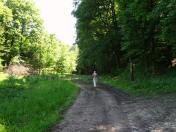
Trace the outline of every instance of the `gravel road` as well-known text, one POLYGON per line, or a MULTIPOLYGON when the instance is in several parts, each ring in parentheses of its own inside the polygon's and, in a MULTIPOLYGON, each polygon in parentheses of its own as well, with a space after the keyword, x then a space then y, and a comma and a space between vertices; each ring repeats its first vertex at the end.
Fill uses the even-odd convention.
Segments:
POLYGON ((113 88, 107 85, 100 84, 94 89, 90 83, 77 82, 80 88, 80 93, 76 101, 72 107, 66 112, 64 121, 61 123, 56 125, 52 128, 52 132, 176 132, 176 100, 175 95, 171 95, 162 97, 152 98, 148 99, 139 97, 138 98, 129 96, 129 95, 119 90, 113 88))

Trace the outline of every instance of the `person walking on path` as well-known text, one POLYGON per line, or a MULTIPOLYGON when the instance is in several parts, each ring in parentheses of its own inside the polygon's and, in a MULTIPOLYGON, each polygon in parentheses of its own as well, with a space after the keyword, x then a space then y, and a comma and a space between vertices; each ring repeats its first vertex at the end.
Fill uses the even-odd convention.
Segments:
POLYGON ((95 70, 94 71, 92 75, 93 77, 93 86, 96 87, 97 79, 97 74, 95 70))

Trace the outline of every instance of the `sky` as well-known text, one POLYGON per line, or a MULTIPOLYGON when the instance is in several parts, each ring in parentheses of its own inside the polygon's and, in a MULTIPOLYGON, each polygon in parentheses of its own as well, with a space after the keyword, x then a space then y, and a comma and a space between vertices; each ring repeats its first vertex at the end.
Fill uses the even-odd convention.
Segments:
POLYGON ((73 0, 34 0, 36 4, 40 11, 41 16, 44 21, 44 25, 46 29, 49 33, 53 33, 57 35, 55 36, 61 41, 68 44, 73 44, 75 41, 76 35, 75 26, 76 20, 71 14, 71 13, 73 9, 73 0))

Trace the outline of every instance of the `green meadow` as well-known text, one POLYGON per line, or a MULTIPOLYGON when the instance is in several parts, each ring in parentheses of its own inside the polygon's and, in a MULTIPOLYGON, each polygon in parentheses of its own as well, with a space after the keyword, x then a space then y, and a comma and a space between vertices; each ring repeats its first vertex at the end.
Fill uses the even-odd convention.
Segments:
POLYGON ((55 123, 62 120, 63 111, 67 109, 71 105, 77 94, 79 90, 77 86, 76 86, 71 82, 67 80, 62 79, 55 75, 41 76, 19 77, 9 76, 1 73, 0 76, 0 132, 34 132, 32 131, 39 132, 49 130, 55 123))

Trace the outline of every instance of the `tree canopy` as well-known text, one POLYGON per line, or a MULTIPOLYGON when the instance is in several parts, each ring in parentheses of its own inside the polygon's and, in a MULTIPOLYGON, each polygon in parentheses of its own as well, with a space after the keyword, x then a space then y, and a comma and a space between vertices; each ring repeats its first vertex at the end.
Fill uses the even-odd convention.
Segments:
POLYGON ((72 12, 77 19, 76 29, 77 27, 77 43, 80 50, 78 65, 78 68, 81 73, 87 73, 95 69, 103 73, 111 73, 119 70, 120 69, 125 69, 128 65, 129 61, 141 66, 147 71, 156 72, 160 72, 166 70, 171 64, 171 60, 175 57, 176 49, 176 7, 176 0, 170 0, 167 1, 163 0, 143 0, 145 1, 137 0, 75 0, 75 10, 72 12))
POLYGON ((76 61, 78 50, 75 46, 69 46, 59 41, 54 34, 49 34, 45 29, 43 25, 43 21, 40 16, 39 11, 35 5, 33 1, 27 0, 0 0, 0 61, 3 67, 7 67, 11 64, 16 63, 23 63, 29 65, 40 72, 40 71, 44 70, 45 71, 70 72, 74 71, 76 67, 76 61))

